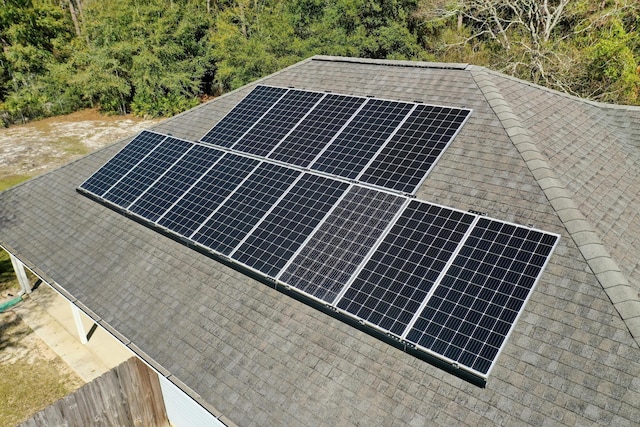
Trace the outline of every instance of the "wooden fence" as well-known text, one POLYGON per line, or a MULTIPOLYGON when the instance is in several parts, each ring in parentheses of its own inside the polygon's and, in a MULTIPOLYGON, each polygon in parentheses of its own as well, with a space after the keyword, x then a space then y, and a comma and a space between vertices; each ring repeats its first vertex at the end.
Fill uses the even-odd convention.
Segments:
POLYGON ((157 374, 137 358, 133 357, 120 365, 38 413, 20 425, 20 427, 49 427, 66 426, 70 427, 101 426, 133 426, 137 427, 148 426, 169 426, 157 374))

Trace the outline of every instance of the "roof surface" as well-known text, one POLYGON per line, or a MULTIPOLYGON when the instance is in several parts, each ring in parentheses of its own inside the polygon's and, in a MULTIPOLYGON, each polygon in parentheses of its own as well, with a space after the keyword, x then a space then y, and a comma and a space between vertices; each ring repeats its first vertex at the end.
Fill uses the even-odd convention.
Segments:
MULTIPOLYGON (((438 64, 314 57, 261 80, 261 84, 472 108, 474 112, 417 193, 418 198, 457 208, 484 212, 493 217, 561 234, 562 238, 483 389, 397 349, 176 242, 77 193, 76 188, 126 143, 119 143, 0 194, 0 244, 113 333, 148 362, 226 420, 242 425, 484 425, 529 423, 539 425, 636 425, 640 415, 640 266, 636 250, 640 244, 640 109, 590 103, 471 65, 438 64)), ((197 141, 254 87, 254 83, 161 123, 154 130, 197 141)))

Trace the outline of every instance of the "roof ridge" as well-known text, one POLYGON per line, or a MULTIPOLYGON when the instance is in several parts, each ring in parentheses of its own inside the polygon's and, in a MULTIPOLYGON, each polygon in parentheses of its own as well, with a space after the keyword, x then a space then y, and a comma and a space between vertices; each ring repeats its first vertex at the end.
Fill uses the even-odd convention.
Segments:
POLYGON ((422 61, 400 60, 377 59, 322 55, 316 55, 308 59, 314 61, 341 62, 351 63, 368 64, 387 66, 418 68, 428 68, 454 70, 466 70, 470 65, 466 63, 446 63, 422 61))
POLYGON ((596 107, 609 110, 620 110, 640 113, 640 105, 623 105, 604 102, 585 98, 545 86, 526 80, 482 66, 474 65, 469 65, 467 70, 474 71, 483 70, 489 74, 494 75, 526 85, 547 92, 596 107))
POLYGON ((502 124, 507 134, 520 154, 567 231, 627 327, 639 347, 640 345, 640 297, 610 255, 594 229, 582 213, 576 206, 572 198, 532 139, 529 130, 521 125, 521 120, 515 114, 491 78, 491 73, 482 67, 471 67, 469 71, 479 89, 502 124))

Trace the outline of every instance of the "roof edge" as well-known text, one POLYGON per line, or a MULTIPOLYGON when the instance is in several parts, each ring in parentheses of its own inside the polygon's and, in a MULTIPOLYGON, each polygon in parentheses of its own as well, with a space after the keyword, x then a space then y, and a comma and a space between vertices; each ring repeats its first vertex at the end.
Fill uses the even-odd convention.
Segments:
POLYGON ((640 296, 631 285, 609 253, 590 223, 576 206, 572 198, 534 142, 528 129, 522 126, 520 119, 513 111, 491 78, 492 72, 482 67, 471 67, 470 73, 481 92, 500 121, 509 137, 520 154, 567 231, 630 332, 636 343, 640 348, 640 296))
POLYGON ((180 380, 171 372, 145 352, 133 341, 129 339, 85 305, 52 278, 36 267, 15 250, 4 242, 0 240, 0 248, 18 258, 20 262, 41 280, 73 305, 82 311, 96 323, 102 327, 105 331, 129 350, 144 363, 158 374, 166 378, 179 388, 197 403, 214 416, 223 424, 229 427, 235 427, 237 426, 221 412, 180 380))

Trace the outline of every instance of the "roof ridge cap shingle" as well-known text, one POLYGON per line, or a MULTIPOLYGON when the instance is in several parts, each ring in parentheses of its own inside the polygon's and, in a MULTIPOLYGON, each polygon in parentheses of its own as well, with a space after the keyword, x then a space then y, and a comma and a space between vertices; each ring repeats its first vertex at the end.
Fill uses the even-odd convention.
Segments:
POLYGON ((407 67, 418 68, 429 68, 455 70, 466 70, 470 66, 466 63, 447 63, 422 61, 400 60, 374 59, 367 58, 349 57, 322 55, 316 55, 308 59, 315 61, 338 62, 348 63, 369 64, 385 66, 407 67))
POLYGON ((481 70, 487 73, 538 89, 549 93, 567 98, 574 101, 590 105, 601 109, 622 110, 640 113, 640 106, 630 105, 622 105, 593 100, 564 92, 551 88, 507 74, 482 66, 472 65, 468 65, 467 69, 470 71, 477 71, 481 70))
POLYGON ((507 134, 520 154, 564 226, 632 335, 639 347, 640 345, 640 297, 628 281, 608 252, 594 229, 579 209, 545 158, 533 142, 529 130, 523 126, 491 78, 492 73, 481 67, 472 67, 469 71, 481 92, 502 124, 507 134))

